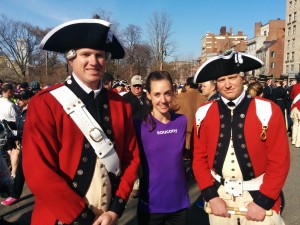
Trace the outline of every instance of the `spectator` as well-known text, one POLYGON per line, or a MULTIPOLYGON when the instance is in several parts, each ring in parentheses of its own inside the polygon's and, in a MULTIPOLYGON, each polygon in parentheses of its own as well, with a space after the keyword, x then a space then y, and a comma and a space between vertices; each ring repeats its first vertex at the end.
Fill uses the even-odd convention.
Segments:
MULTIPOLYGON (((13 98, 15 91, 14 85, 11 83, 6 83, 2 85, 2 96, 0 99, 0 120, 6 120, 8 125, 15 135, 17 134, 16 127, 16 118, 18 111, 18 110, 17 106, 13 103, 11 99, 13 98)), ((4 148, 7 152, 10 158, 11 168, 11 175, 13 179, 15 178, 19 155, 19 151, 16 147, 15 140, 13 137, 12 139, 8 140, 7 144, 4 148)))
POLYGON ((190 149, 191 133, 192 133, 194 118, 195 114, 200 105, 204 103, 206 101, 206 97, 203 96, 198 90, 198 85, 193 82, 194 77, 188 77, 186 81, 186 83, 185 87, 186 91, 179 94, 175 96, 172 102, 172 108, 176 113, 185 115, 187 119, 187 125, 185 143, 185 149, 184 158, 186 159, 190 159, 190 154, 191 156, 190 149))
POLYGON ((141 119, 149 110, 149 102, 147 99, 146 93, 143 90, 143 84, 142 77, 139 75, 133 75, 131 79, 130 91, 122 96, 130 103, 133 113, 133 119, 141 119))
POLYGON ((13 187, 11 192, 10 197, 9 197, 1 202, 2 205, 6 205, 8 206, 14 203, 19 200, 20 196, 21 196, 24 184, 25 181, 22 166, 22 137, 24 124, 25 122, 27 109, 30 99, 33 95, 33 93, 29 90, 21 90, 17 97, 18 99, 17 103, 21 111, 17 116, 16 118, 17 134, 16 149, 20 152, 19 157, 18 164, 16 170, 16 175, 14 180, 13 187))
POLYGON ((247 93, 253 97, 257 96, 261 97, 263 96, 263 92, 264 88, 262 84, 258 81, 253 81, 255 82, 249 83, 247 90, 247 93))
POLYGON ((109 73, 105 72, 102 80, 103 86, 104 87, 108 90, 112 90, 112 87, 114 79, 113 75, 112 75, 109 73))
POLYGON ((212 80, 211 80, 201 83, 201 89, 202 93, 207 99, 207 101, 214 100, 214 99, 218 99, 219 97, 219 95, 217 91, 216 81, 212 80))

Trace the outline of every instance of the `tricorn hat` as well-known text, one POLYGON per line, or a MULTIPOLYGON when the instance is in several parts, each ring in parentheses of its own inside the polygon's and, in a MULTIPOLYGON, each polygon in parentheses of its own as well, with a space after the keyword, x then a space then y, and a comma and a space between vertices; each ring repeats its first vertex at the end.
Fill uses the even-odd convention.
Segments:
POLYGON ((124 49, 122 45, 117 38, 115 34, 113 34, 110 28, 110 23, 106 21, 98 19, 80 19, 67 22, 60 25, 51 30, 42 40, 40 46, 41 49, 46 50, 62 53, 65 53, 73 49, 86 48, 99 49, 111 54, 111 59, 120 59, 124 57, 125 53, 124 49))
POLYGON ((237 52, 232 52, 231 54, 226 56, 222 55, 216 56, 212 58, 207 61, 200 67, 196 73, 194 78, 194 82, 197 83, 204 82, 210 80, 214 80, 220 77, 237 73, 241 72, 245 72, 257 69, 263 66, 263 62, 259 59, 251 55, 245 53, 237 52))

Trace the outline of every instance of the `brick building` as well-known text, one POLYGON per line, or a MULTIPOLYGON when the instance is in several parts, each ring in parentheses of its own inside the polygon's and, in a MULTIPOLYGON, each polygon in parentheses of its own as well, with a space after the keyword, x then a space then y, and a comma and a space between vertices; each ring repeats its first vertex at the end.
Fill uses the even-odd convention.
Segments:
POLYGON ((255 28, 254 38, 248 40, 247 54, 253 55, 259 58, 264 62, 264 66, 258 70, 255 71, 254 76, 256 76, 260 74, 273 75, 275 78, 280 76, 283 72, 283 65, 282 63, 284 55, 284 38, 285 24, 285 20, 278 19, 276 20, 271 20, 266 24, 264 25, 260 22, 255 23, 255 28))
POLYGON ((204 62, 211 57, 219 54, 223 54, 225 51, 229 50, 234 49, 237 51, 245 52, 247 48, 247 35, 244 35, 242 31, 237 31, 239 32, 235 35, 234 35, 231 27, 229 32, 227 32, 226 27, 227 26, 222 26, 220 29, 220 34, 218 35, 215 34, 210 32, 206 33, 204 37, 202 39, 202 49, 200 59, 202 64, 204 62))

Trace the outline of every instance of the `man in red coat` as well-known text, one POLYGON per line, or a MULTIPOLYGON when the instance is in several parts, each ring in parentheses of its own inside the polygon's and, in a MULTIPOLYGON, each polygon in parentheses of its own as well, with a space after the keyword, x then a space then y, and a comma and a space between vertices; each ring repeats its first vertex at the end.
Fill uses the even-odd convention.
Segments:
POLYGON ((241 224, 245 225, 262 224, 268 225, 275 224, 285 224, 279 214, 281 203, 280 194, 288 173, 290 162, 289 144, 283 116, 278 106, 272 102, 258 97, 254 98, 245 94, 243 86, 245 72, 259 68, 264 64, 258 59, 245 53, 233 52, 229 55, 215 57, 201 66, 195 75, 195 82, 201 82, 209 80, 215 80, 221 97, 217 100, 210 101, 199 108, 196 114, 196 123, 194 127, 194 151, 193 170, 199 187, 207 204, 207 209, 211 225, 221 225, 241 224), (237 215, 240 211, 242 215, 237 215))
MULTIPOLYGON (((67 58, 73 70, 72 75, 63 83, 37 93, 29 104, 23 139, 23 162, 25 179, 29 188, 35 196, 35 204, 31 224, 40 224, 47 225, 62 224, 109 225, 116 224, 118 219, 123 213, 133 185, 137 168, 139 163, 138 146, 133 125, 131 107, 117 94, 102 87, 101 80, 105 71, 106 58, 118 59, 123 58, 125 53, 123 47, 110 29, 110 23, 97 19, 84 19, 71 21, 58 26, 48 33, 41 42, 41 49, 63 53, 67 52, 67 58), (95 121, 94 128, 90 127, 90 134, 85 136, 73 118, 74 113, 67 114, 65 110, 73 107, 82 102, 81 107, 87 111, 81 110, 76 111, 86 115, 90 114, 90 117, 80 116, 84 128, 90 121, 95 121), (79 100, 64 109, 60 100, 53 94, 62 87, 66 88, 72 91, 79 100), (103 153, 102 147, 95 153, 94 146, 100 143, 104 146, 111 146, 109 152, 97 157, 103 153), (110 170, 110 160, 113 155, 117 160, 113 162, 117 172, 120 167, 120 173, 110 170), (104 133, 98 137, 101 128, 104 133), (96 127, 100 125, 100 129, 96 127)), ((66 98, 70 97, 70 93, 66 91, 66 98)))

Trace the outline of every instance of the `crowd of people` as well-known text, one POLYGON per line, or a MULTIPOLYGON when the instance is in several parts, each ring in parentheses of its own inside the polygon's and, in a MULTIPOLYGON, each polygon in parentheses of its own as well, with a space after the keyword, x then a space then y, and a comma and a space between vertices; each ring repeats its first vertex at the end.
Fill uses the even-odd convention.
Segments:
POLYGON ((289 87, 285 76, 277 79, 262 75, 254 79, 247 77, 246 72, 260 68, 263 64, 259 59, 244 53, 232 52, 226 56, 221 55, 214 57, 200 67, 194 76, 188 77, 184 85, 174 85, 171 74, 166 71, 153 71, 146 75, 132 75, 131 80, 117 80, 104 70, 108 59, 120 59, 124 57, 125 51, 116 35, 111 32, 109 22, 97 19, 83 19, 61 24, 46 35, 40 45, 43 50, 66 53, 69 64, 72 68, 72 75, 63 82, 43 89, 36 81, 14 85, 10 83, 1 84, 0 120, 6 120, 15 137, 10 139, 1 154, 9 156, 13 183, 9 196, 0 203, 9 206, 19 200, 25 182, 35 197, 35 205, 30 224, 88 224, 115 225, 125 209, 126 204, 133 191, 138 199, 137 218, 139 225, 186 225, 190 205, 187 180, 187 164, 192 170, 191 176, 197 181, 211 225, 224 224, 250 225, 259 224, 284 224, 280 214, 282 204, 281 193, 290 166, 288 138, 289 131, 296 147, 300 147, 300 86, 298 77, 289 80, 289 87), (78 30, 87 35, 77 35, 78 30))

